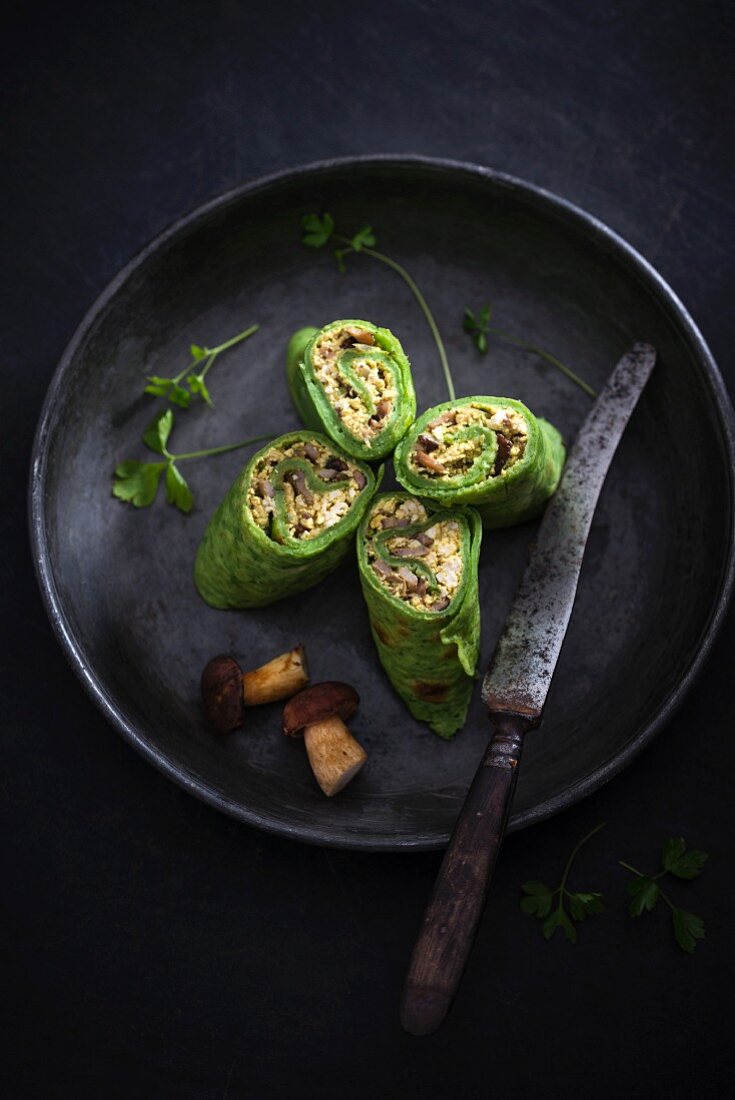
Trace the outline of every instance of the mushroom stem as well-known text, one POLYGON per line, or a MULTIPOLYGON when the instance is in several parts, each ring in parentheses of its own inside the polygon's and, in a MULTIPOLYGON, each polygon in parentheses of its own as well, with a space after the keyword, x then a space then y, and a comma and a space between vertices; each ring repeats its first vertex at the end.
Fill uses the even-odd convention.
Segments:
POLYGON ((309 678, 304 647, 298 646, 288 652, 280 655, 259 668, 244 673, 242 680, 244 703, 248 706, 260 705, 288 698, 305 687, 309 678))
POLYGON ((367 759, 367 753, 352 735, 342 720, 336 714, 307 726, 304 731, 305 744, 310 764, 316 779, 324 794, 330 797, 342 790, 360 770, 367 759))

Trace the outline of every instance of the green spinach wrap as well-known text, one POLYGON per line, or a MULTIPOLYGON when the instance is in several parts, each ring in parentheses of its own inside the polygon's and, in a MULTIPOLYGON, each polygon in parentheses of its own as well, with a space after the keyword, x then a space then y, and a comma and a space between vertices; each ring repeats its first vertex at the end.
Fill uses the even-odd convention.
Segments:
POLYGON ((431 407, 416 421, 398 446, 394 458, 396 477, 405 488, 444 507, 470 504, 477 509, 486 528, 501 528, 524 522, 538 516, 558 485, 566 454, 560 432, 545 420, 536 418, 527 407, 517 400, 476 395, 431 407))
POLYGON ((360 527, 357 540, 358 566, 363 593, 369 612, 371 629, 379 658, 393 686, 416 718, 427 722, 436 733, 448 740, 463 726, 471 694, 480 645, 480 617, 478 593, 478 562, 482 533, 481 521, 474 509, 439 510, 407 493, 395 492, 376 495, 360 527))
POLYGON ((337 566, 349 548, 350 540, 380 480, 368 466, 344 454, 328 438, 307 430, 285 433, 252 456, 210 520, 196 556, 194 575, 199 594, 212 606, 220 608, 246 608, 263 606, 315 585, 337 566))
POLYGON ((287 348, 287 379, 292 398, 299 414, 306 426, 324 432, 348 454, 365 461, 378 461, 391 453, 414 419, 416 407, 410 364, 397 338, 388 330, 362 320, 337 320, 321 328, 303 328, 293 335, 287 348))

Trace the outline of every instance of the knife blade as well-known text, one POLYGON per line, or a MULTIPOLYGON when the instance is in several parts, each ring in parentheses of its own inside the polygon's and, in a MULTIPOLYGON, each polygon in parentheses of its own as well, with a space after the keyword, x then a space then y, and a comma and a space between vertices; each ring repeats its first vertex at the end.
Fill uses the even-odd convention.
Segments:
POLYGON ((539 723, 572 612, 587 539, 597 502, 611 462, 625 428, 656 362, 656 349, 645 343, 636 343, 618 363, 582 427, 568 457, 559 487, 546 509, 532 553, 483 682, 482 697, 491 715, 503 713, 524 715, 533 723, 539 723))
POLYGON ((425 1035, 439 1027, 451 1007, 472 946, 504 835, 519 770, 525 733, 538 726, 572 613, 586 544, 599 495, 621 437, 656 362, 656 350, 643 342, 634 344, 617 364, 584 423, 569 454, 560 485, 547 508, 517 594, 486 673, 481 692, 495 730, 473 780, 446 850, 411 958, 401 1004, 401 1023, 410 1034, 425 1035))

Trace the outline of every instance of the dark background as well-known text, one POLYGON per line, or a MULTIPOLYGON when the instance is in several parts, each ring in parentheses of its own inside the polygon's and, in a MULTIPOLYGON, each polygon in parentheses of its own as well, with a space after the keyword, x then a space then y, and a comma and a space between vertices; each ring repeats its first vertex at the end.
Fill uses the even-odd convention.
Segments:
POLYGON ((122 264, 174 218, 235 184, 273 170, 333 155, 411 151, 477 161, 548 187, 600 216, 652 260, 695 316, 733 392, 733 150, 731 70, 735 61, 732 8, 719 4, 505 0, 487 3, 392 2, 252 5, 214 0, 210 3, 24 5, 6 18, 3 36, 3 330, 2 587, 7 637, 3 660, 4 1017, 2 1070, 11 1097, 428 1097, 482 1096, 713 1097, 729 1094, 732 1015, 730 1009, 734 728, 731 684, 735 625, 731 615, 708 666, 673 722, 626 773, 567 813, 508 840, 472 962, 449 1022, 437 1036, 419 1041, 400 1032, 396 1006, 411 945, 439 860, 439 855, 368 855, 312 849, 267 836, 219 816, 159 776, 113 733, 82 692, 52 636, 35 586, 26 531, 24 494, 33 429, 55 364, 81 316, 122 264), (671 895, 707 921, 707 937, 691 959, 675 948, 664 905, 634 923, 628 916, 621 857, 653 871, 663 839, 680 834, 713 854, 700 882, 672 882, 671 895), (578 944, 543 939, 536 921, 518 910, 519 883, 535 877, 554 882, 574 842, 600 820, 609 823, 578 859, 572 885, 604 891, 608 912, 581 927, 578 944))

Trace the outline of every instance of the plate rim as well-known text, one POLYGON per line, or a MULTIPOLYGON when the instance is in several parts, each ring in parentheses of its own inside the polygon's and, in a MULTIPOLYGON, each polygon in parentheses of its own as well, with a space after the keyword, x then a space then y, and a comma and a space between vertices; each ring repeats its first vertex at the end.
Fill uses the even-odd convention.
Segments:
POLYGON ((99 294, 76 327, 52 375, 41 410, 32 446, 28 492, 28 519, 34 567, 44 606, 59 644, 83 688, 114 729, 151 764, 180 787, 214 808, 244 823, 285 838, 319 846, 370 851, 426 851, 443 849, 450 835, 392 839, 344 832, 336 835, 323 827, 293 826, 233 801, 176 765, 144 737, 128 719, 95 674, 71 628, 51 570, 44 503, 47 442, 55 423, 57 396, 76 355, 102 313, 128 279, 156 252, 217 210, 279 184, 348 169, 421 169, 479 180, 497 188, 505 188, 577 225, 629 265, 643 282, 674 315, 679 327, 684 331, 710 385, 721 426, 725 448, 729 455, 730 528, 726 562, 720 581, 720 589, 702 633, 698 649, 678 686, 668 695, 654 716, 624 747, 600 763, 590 774, 533 808, 510 817, 509 832, 542 822, 597 790, 624 769, 669 722, 700 675, 726 617, 735 582, 735 411, 716 362, 695 322, 673 289, 646 258, 619 234, 582 207, 538 185, 496 169, 466 161, 411 154, 374 154, 323 159, 282 169, 255 178, 230 189, 178 217, 133 255, 99 294))

